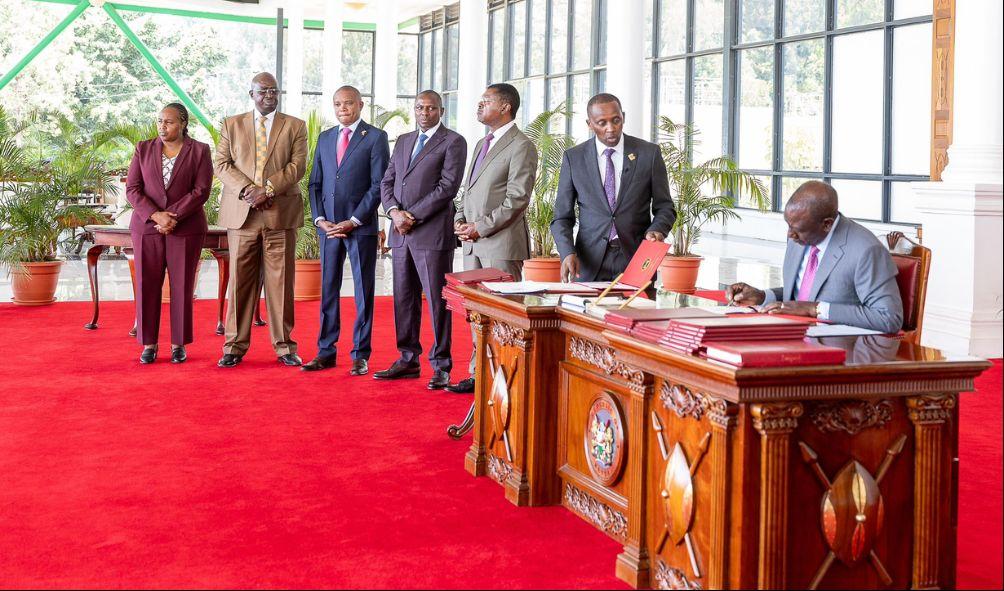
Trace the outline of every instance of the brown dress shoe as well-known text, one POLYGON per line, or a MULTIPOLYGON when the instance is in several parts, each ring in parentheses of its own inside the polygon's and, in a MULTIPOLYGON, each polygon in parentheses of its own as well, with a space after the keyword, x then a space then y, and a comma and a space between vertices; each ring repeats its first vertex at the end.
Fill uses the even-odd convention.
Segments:
POLYGON ((309 362, 301 366, 301 371, 317 371, 330 368, 336 366, 336 357, 332 355, 333 356, 318 356, 309 362))
POLYGON ((367 360, 363 359, 357 359, 352 361, 352 367, 349 372, 350 375, 358 376, 362 375, 366 375, 368 372, 368 364, 367 360))

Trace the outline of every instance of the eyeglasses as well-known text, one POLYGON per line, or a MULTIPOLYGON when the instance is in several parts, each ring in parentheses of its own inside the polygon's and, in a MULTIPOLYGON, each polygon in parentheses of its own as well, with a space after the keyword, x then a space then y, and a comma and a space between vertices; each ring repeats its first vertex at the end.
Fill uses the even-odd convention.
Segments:
POLYGON ((255 90, 254 93, 259 96, 276 96, 282 93, 278 88, 266 88, 264 89, 255 90))

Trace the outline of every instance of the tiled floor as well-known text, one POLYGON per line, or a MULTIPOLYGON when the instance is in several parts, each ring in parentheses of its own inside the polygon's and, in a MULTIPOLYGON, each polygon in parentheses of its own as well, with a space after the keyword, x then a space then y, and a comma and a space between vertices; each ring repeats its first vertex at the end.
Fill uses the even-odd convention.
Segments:
MULTIPOLYGON (((740 280, 759 287, 781 285, 781 266, 785 244, 780 242, 708 234, 704 236, 696 251, 705 258, 701 266, 698 282, 699 287, 712 289, 740 280)), ((127 261, 122 257, 107 256, 99 262, 99 287, 102 301, 129 300, 133 297, 127 261)), ((85 301, 91 299, 85 259, 67 260, 62 270, 56 296, 58 301, 85 301)), ((198 298, 215 298, 217 289, 217 265, 214 259, 203 260, 196 294, 198 298)), ((391 258, 378 258, 376 295, 392 294, 391 258)), ((5 272, 0 277, 0 301, 9 301, 11 297, 10 278, 5 272)), ((349 297, 352 293, 352 280, 350 267, 347 261, 342 294, 349 297)), ((462 257, 458 252, 453 265, 456 270, 462 269, 462 257)))

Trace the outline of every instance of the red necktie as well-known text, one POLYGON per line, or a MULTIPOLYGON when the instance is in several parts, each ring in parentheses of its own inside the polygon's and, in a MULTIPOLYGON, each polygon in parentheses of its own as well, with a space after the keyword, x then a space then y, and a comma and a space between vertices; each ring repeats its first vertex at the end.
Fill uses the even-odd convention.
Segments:
POLYGON ((340 137, 336 155, 338 165, 340 166, 344 155, 347 149, 349 142, 349 138, 352 132, 351 129, 346 127, 341 130, 341 137, 340 137))

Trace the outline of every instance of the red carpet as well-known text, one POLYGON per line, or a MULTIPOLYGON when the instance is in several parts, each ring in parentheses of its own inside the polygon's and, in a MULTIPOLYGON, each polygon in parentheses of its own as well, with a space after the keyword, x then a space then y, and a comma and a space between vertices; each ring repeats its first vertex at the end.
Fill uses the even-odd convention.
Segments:
MULTIPOLYGON (((132 322, 132 303, 106 303, 99 331, 84 331, 90 304, 68 303, 34 309, 0 305, 0 394, 0 587, 188 587, 624 588, 612 575, 618 545, 560 507, 518 509, 507 502, 494 482, 469 477, 461 466, 470 438, 456 443, 445 436, 445 426, 462 418, 472 397, 427 392, 421 380, 386 383, 346 376, 348 341, 343 338, 339 368, 311 375, 275 364, 265 328, 255 328, 251 351, 241 366, 231 371, 215 368, 223 337, 214 336, 214 302, 199 301, 196 308, 196 339, 185 365, 138 365, 139 346, 125 334, 132 322)), ((966 588, 1001 587, 1001 365, 980 381, 981 394, 963 396, 959 584, 966 588)), ((396 358, 390 300, 378 298, 371 369, 383 369, 396 358)), ((306 359, 315 351, 317 304, 298 304, 295 336, 306 359)), ((457 324, 455 342, 459 378, 470 346, 466 326, 457 324)), ((345 301, 345 317, 352 318, 351 301, 345 301)))

